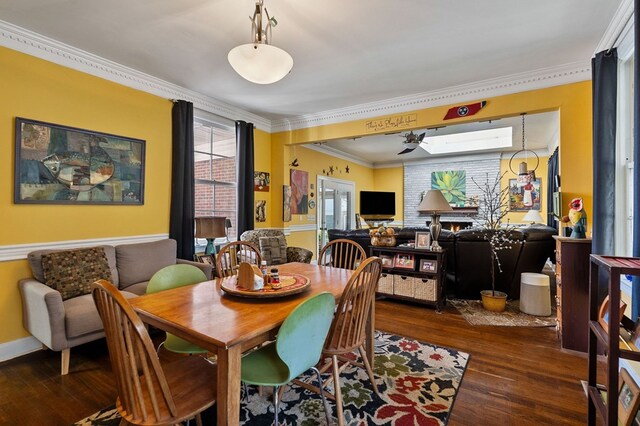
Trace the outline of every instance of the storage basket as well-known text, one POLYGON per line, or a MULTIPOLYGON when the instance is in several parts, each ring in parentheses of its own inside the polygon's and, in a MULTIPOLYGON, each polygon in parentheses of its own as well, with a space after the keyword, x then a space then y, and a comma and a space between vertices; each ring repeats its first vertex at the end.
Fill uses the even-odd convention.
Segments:
POLYGON ((382 273, 378 282, 378 293, 387 294, 393 294, 393 275, 391 274, 386 273, 382 273))
POLYGON ((415 278, 414 289, 414 298, 421 300, 430 301, 437 301, 437 284, 436 280, 423 278, 424 279, 415 278))
POLYGON ((414 278, 409 276, 393 275, 393 294, 403 296, 410 297, 414 297, 414 278))

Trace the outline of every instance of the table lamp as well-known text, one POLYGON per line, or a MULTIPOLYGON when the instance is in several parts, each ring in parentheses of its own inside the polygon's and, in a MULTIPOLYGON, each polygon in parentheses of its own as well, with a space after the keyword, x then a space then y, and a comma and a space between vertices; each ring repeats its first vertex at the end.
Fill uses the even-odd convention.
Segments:
POLYGON ((531 222, 532 225, 536 223, 544 223, 544 220, 539 211, 531 209, 526 214, 523 218, 523 222, 531 222))
POLYGON ((441 191, 432 189, 426 193, 422 201, 418 207, 418 211, 431 214, 431 222, 429 228, 432 240, 431 250, 436 251, 442 250, 441 246, 438 243, 438 239, 441 232, 440 216, 439 213, 453 210, 445 198, 441 191))
POLYGON ((195 220, 196 229, 195 234, 195 238, 203 238, 207 239, 207 245, 205 249, 205 254, 215 254, 215 249, 214 242, 215 238, 224 237, 226 236, 225 227, 226 217, 197 217, 195 220))

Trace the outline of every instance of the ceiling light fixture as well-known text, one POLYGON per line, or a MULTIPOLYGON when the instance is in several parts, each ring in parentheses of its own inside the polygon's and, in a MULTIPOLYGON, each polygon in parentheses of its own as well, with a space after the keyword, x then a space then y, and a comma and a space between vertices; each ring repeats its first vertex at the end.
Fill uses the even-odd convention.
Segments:
POLYGON ((277 47, 270 45, 271 33, 271 28, 277 25, 276 19, 269 16, 268 11, 263 6, 263 0, 256 0, 254 15, 250 19, 252 23, 251 36, 253 42, 235 47, 228 53, 228 61, 236 72, 245 79, 257 84, 269 84, 277 82, 286 76, 291 70, 293 66, 293 59, 288 53, 277 47), (263 24, 263 17, 267 19, 263 24))
POLYGON ((509 163, 509 167, 512 173, 517 174, 517 183, 527 183, 536 180, 535 171, 539 165, 539 156, 533 151, 525 148, 525 117, 526 113, 522 113, 522 149, 514 153, 510 159, 509 163), (512 164, 515 157, 520 153, 524 153, 524 161, 520 162, 518 168, 518 174, 513 169, 512 164), (527 161, 528 152, 533 154, 535 157, 537 162, 533 169, 529 169, 527 161))

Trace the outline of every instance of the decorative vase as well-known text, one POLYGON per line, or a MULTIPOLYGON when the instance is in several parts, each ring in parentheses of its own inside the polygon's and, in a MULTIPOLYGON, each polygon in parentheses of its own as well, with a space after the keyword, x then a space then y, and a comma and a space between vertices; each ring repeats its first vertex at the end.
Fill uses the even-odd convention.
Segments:
POLYGON ((486 290, 482 290, 481 294, 483 306, 486 310, 494 312, 502 312, 506 309, 506 304, 507 294, 503 292, 498 291, 486 290))

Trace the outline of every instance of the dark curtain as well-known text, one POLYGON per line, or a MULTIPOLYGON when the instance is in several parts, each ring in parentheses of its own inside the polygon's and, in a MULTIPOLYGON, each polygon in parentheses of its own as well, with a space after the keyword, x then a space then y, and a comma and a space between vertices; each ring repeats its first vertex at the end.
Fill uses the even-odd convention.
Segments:
POLYGON ((592 60, 593 116, 593 186, 592 249, 593 253, 598 254, 610 255, 614 254, 615 193, 613 189, 615 180, 616 140, 617 77, 617 53, 615 49, 598 53, 592 60))
POLYGON ((558 148, 556 148, 553 154, 549 157, 548 164, 547 189, 547 225, 551 227, 558 228, 558 221, 555 220, 553 212, 554 204, 554 193, 558 192, 559 188, 557 179, 559 178, 558 148))
POLYGON ((254 127, 252 123, 247 123, 243 121, 236 121, 236 139, 237 161, 238 166, 237 175, 237 234, 238 238, 245 231, 254 229, 254 127))
MULTIPOLYGON (((614 255, 614 249, 615 189, 616 118, 617 98, 617 53, 615 49, 599 52, 592 60, 593 152, 593 213, 591 218, 592 224, 592 254, 614 255)), ((608 292, 608 279, 606 271, 601 268, 598 279, 598 297, 601 301, 608 292)))
POLYGON ((193 121, 193 105, 189 102, 180 100, 174 102, 172 113, 172 177, 171 192, 170 225, 169 236, 177 241, 177 257, 181 259, 194 260, 194 226, 195 208, 194 177, 194 144, 193 121))
MULTIPOLYGON (((634 87, 633 101, 634 109, 634 127, 633 134, 634 138, 633 153, 634 166, 633 173, 633 236, 632 245, 634 257, 640 257, 640 106, 640 37, 640 13, 634 13, 634 69, 633 73, 634 87)), ((634 320, 640 316, 640 277, 633 275, 632 288, 632 315, 634 320)), ((634 5, 636 12, 640 4, 640 0, 635 0, 634 5)))

